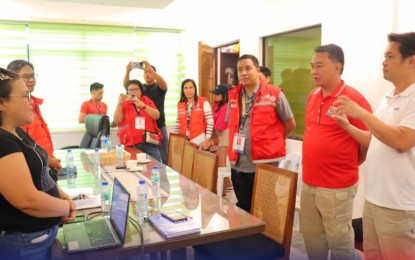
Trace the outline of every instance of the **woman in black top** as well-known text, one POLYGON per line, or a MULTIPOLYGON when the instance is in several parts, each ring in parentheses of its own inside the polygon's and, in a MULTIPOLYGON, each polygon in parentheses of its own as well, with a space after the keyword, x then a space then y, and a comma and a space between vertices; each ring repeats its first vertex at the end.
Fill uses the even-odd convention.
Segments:
POLYGON ((73 220, 75 216, 75 205, 68 195, 63 192, 50 177, 48 173, 48 157, 46 151, 38 145, 19 127, 32 122, 31 104, 30 94, 25 84, 16 74, 0 68, 0 191, 0 259, 50 259, 50 248, 56 237, 59 221, 65 222, 73 220))

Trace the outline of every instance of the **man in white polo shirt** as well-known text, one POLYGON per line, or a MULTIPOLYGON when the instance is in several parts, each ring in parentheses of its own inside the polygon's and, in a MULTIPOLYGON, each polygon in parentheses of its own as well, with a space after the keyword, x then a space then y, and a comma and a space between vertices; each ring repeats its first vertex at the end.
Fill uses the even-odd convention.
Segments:
POLYGON ((339 107, 333 112, 340 117, 346 114, 363 121, 370 132, 365 132, 355 129, 360 135, 361 140, 370 143, 366 161, 367 172, 365 208, 363 214, 363 235, 364 239, 363 246, 366 259, 391 259, 396 260, 415 259, 415 122, 415 32, 399 34, 393 33, 388 35, 389 44, 385 52, 385 58, 383 62, 383 70, 384 78, 393 83, 394 87, 383 97, 375 114, 371 114, 343 95, 334 104, 339 107))

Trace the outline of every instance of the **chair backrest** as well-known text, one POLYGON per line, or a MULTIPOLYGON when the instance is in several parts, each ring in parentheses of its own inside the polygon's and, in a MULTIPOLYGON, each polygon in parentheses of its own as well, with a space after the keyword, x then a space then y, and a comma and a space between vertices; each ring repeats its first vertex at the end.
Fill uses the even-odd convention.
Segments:
POLYGON ((288 259, 290 250, 293 226, 295 208, 297 183, 298 173, 290 171, 273 166, 264 164, 258 164, 256 170, 252 202, 251 213, 265 222, 265 230, 263 234, 272 239, 284 247, 285 251, 284 259, 288 259))
POLYGON ((195 150, 194 152, 192 180, 200 185, 205 188, 215 193, 216 188, 217 174, 217 158, 216 160, 217 155, 206 151, 199 150, 195 150))
POLYGON ((109 118, 107 115, 97 114, 88 114, 85 118, 85 124, 86 132, 83 137, 80 144, 80 148, 95 148, 100 147, 100 140, 101 136, 105 136, 109 135, 110 125, 109 118))
POLYGON ((286 155, 286 159, 285 159, 280 163, 279 167, 285 169, 296 172, 299 172, 301 166, 302 160, 302 156, 300 153, 296 152, 291 152, 286 155))
POLYGON ((188 179, 192 179, 193 165, 194 150, 198 150, 198 146, 195 144, 189 141, 185 141, 184 148, 183 157, 182 168, 180 173, 184 176, 188 178, 188 179))
POLYGON ((178 172, 180 172, 182 168, 182 162, 183 158, 184 146, 186 140, 186 136, 180 135, 176 133, 170 133, 169 137, 168 154, 168 166, 178 172))

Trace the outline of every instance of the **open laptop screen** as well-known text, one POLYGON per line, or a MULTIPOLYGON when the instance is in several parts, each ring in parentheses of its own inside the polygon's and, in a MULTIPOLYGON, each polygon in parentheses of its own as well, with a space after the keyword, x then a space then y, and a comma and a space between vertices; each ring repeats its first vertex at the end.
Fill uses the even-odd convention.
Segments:
POLYGON ((128 221, 129 199, 130 195, 126 189, 119 181, 117 178, 114 178, 113 192, 111 208, 110 213, 110 219, 114 228, 115 228, 117 232, 120 236, 120 238, 124 243, 127 221, 128 221))

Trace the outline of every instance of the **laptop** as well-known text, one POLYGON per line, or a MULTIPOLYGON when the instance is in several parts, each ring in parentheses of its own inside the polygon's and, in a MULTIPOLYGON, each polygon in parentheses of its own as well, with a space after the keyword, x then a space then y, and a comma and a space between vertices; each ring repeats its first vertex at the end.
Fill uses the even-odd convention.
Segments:
POLYGON ((110 214, 110 218, 105 218, 77 223, 65 224, 63 228, 66 250, 67 253, 74 253, 119 246, 123 245, 125 239, 127 226, 129 206, 130 199, 130 195, 124 186, 123 186, 116 177, 114 180, 112 200, 110 214))

